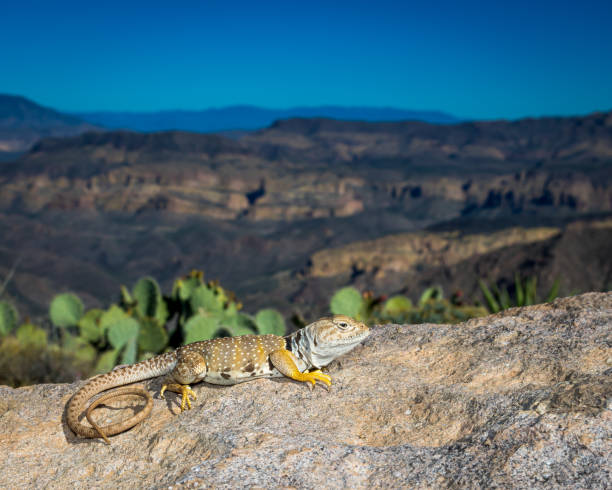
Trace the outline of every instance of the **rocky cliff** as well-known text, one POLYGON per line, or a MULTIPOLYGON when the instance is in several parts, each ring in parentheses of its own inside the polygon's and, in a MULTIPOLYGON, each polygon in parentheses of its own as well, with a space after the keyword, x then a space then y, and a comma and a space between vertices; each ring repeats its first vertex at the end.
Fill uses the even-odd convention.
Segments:
MULTIPOLYGON (((364 344, 328 367, 334 383, 328 393, 318 386, 314 391, 289 380, 259 380, 227 388, 203 384, 194 386, 198 399, 193 409, 179 415, 176 396, 155 400, 152 415, 143 424, 112 439, 112 444, 76 438, 64 422, 65 405, 79 385, 40 385, 15 389, 0 386, 0 448, 3 454, 0 488, 44 487, 153 488, 265 487, 302 488, 455 488, 459 487, 574 488, 607 488, 612 477, 612 348, 612 293, 591 293, 452 325, 389 325, 376 327, 364 344)), ((117 407, 138 403, 127 399, 113 407, 99 408, 94 415, 102 424, 127 415, 117 407)), ((148 383, 150 390, 158 391, 160 379, 148 383)))
MULTIPOLYGON (((404 294, 416 301, 424 290, 432 285, 440 285, 447 296, 458 294, 466 301, 483 300, 479 280, 506 288, 514 295, 516 272, 523 277, 537 277, 540 298, 544 299, 555 281, 559 281, 562 294, 588 289, 609 290, 612 286, 612 263, 608 246, 612 241, 612 220, 608 220, 577 221, 561 227, 504 228, 495 232, 423 231, 388 235, 373 240, 355 241, 344 246, 321 249, 311 255, 307 263, 294 278, 295 289, 284 287, 292 291, 291 300, 296 309, 307 311, 314 305, 323 305, 316 312, 324 315, 330 297, 340 287, 352 285, 363 291, 371 291, 376 295, 404 294)), ((481 223, 481 229, 492 227, 494 223, 481 223)))
POLYGON ((583 117, 468 123, 439 126, 416 122, 374 123, 308 119, 287 120, 235 140, 213 135, 173 132, 150 134, 123 132, 89 133, 70 139, 44 139, 19 161, 0 164, 0 280, 16 272, 5 293, 31 316, 45 312, 53 293, 70 289, 82 295, 89 306, 104 305, 114 299, 120 283, 131 284, 143 275, 153 275, 168 289, 171 280, 196 267, 238 293, 249 311, 274 305, 288 315, 297 303, 308 318, 325 311, 332 289, 349 283, 387 293, 406 288, 406 282, 422 289, 426 279, 473 294, 479 276, 495 282, 516 272, 538 275, 542 284, 558 274, 548 266, 561 254, 573 273, 563 285, 562 292, 606 289, 611 284, 610 261, 600 249, 610 240, 606 230, 547 234, 534 228, 564 229, 570 221, 600 219, 612 215, 612 113, 598 113, 583 117), (428 229, 435 233, 409 237, 404 234, 428 229))
POLYGON ((612 210, 609 164, 612 159, 612 114, 597 114, 587 117, 462 124, 441 126, 419 123, 356 123, 327 120, 288 120, 235 141, 216 136, 175 132, 150 134, 120 132, 87 134, 71 139, 46 140, 36 145, 26 157, 0 172, 0 209, 20 209, 29 213, 44 210, 87 210, 134 213, 150 210, 203 216, 217 219, 288 220, 356 215, 368 210, 396 209, 423 219, 447 219, 479 212, 527 213, 550 209, 574 214, 612 210))

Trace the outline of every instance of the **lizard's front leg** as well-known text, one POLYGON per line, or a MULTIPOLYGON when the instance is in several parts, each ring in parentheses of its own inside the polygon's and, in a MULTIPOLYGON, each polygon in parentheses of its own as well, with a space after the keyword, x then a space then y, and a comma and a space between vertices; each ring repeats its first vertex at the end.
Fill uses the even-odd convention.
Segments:
POLYGON ((313 388, 318 380, 329 386, 331 385, 331 377, 319 370, 303 373, 299 371, 290 351, 281 348, 280 350, 272 352, 269 357, 274 367, 284 375, 295 380, 303 382, 311 382, 313 388))
POLYGON ((197 352, 191 351, 182 351, 178 353, 176 365, 169 375, 160 392, 160 397, 164 399, 164 392, 168 390, 182 394, 181 405, 181 412, 185 410, 185 405, 191 410, 191 404, 190 395, 194 400, 198 398, 188 384, 200 381, 206 376, 207 370, 207 366, 205 360, 202 355, 197 352))

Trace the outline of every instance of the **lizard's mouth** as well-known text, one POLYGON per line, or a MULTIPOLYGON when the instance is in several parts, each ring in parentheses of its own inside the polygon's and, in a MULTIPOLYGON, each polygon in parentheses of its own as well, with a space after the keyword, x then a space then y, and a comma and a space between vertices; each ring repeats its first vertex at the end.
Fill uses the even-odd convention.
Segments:
POLYGON ((340 339, 335 342, 334 341, 334 345, 339 345, 352 344, 357 343, 369 336, 370 332, 371 331, 366 331, 350 337, 340 339))

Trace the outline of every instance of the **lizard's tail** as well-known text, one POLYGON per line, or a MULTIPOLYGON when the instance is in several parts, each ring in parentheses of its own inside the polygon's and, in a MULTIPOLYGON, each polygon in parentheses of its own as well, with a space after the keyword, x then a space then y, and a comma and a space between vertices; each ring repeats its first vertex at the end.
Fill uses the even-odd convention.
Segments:
POLYGON ((102 437, 108 442, 105 436, 115 435, 136 425, 149 415, 152 407, 152 399, 149 393, 141 387, 127 387, 107 394, 95 401, 87 412, 88 418, 92 423, 89 413, 92 409, 104 400, 116 396, 128 394, 135 394, 143 397, 148 400, 145 409, 125 421, 112 424, 101 429, 94 422, 92 427, 82 424, 79 419, 89 399, 102 391, 166 374, 170 372, 176 364, 176 352, 169 352, 135 364, 117 368, 107 373, 90 378, 84 386, 79 389, 69 402, 67 408, 66 419, 69 426, 75 434, 89 438, 102 437))

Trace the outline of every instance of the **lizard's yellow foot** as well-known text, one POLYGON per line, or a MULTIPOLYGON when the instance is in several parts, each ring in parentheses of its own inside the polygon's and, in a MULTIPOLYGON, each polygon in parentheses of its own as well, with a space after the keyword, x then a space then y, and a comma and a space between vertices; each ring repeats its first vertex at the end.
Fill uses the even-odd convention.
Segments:
POLYGON ((167 390, 173 391, 182 395, 181 404, 181 412, 185 410, 185 406, 187 405, 188 409, 191 409, 191 404, 190 395, 195 401, 198 397, 188 385, 184 385, 173 383, 169 384, 164 384, 160 391, 160 396, 163 400, 164 396, 164 392, 167 390))
POLYGON ((316 381, 319 381, 327 385, 328 387, 332 384, 330 376, 324 373, 319 370, 315 370, 307 373, 302 373, 302 381, 306 382, 310 382, 312 385, 312 389, 316 385, 316 381))
POLYGON ((187 404, 189 410, 190 408, 191 410, 191 402, 188 396, 192 396, 195 401, 197 397, 194 391, 187 385, 182 385, 181 388, 182 392, 181 411, 182 413, 185 409, 185 404, 187 404))

